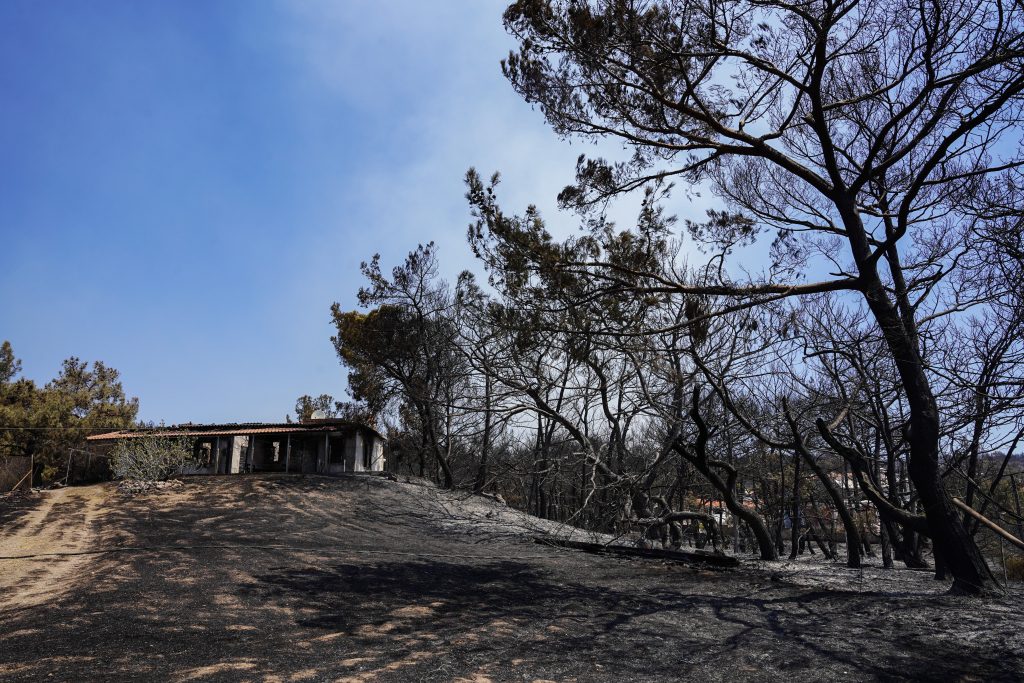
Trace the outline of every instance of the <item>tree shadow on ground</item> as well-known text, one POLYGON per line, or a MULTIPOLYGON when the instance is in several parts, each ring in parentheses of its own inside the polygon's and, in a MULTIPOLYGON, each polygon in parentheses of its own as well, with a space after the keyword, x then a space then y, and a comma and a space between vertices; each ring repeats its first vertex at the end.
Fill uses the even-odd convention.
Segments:
POLYGON ((491 542, 482 545, 431 525, 430 516, 384 485, 318 478, 210 478, 187 482, 179 494, 119 500, 101 519, 104 548, 123 550, 95 557, 69 580, 57 599, 39 609, 0 605, 0 678, 14 680, 138 680, 442 680, 478 676, 492 679, 663 680, 667 679, 756 680, 791 678, 803 680, 1019 680, 1023 677, 1014 612, 984 621, 987 604, 963 602, 924 593, 886 594, 809 589, 756 572, 708 572, 673 564, 603 557, 536 546, 491 542), (962 624, 977 617, 966 638, 962 624))
MULTIPOLYGON (((286 567, 255 577, 260 584, 246 589, 264 601, 304 608, 298 626, 340 634, 357 650, 376 656, 380 652, 412 654, 429 643, 443 644, 459 670, 482 661, 519 662, 529 670, 561 675, 595 674, 594 663, 604 662, 601 678, 671 678, 704 672, 715 662, 732 661, 755 678, 769 670, 813 677, 857 671, 855 678, 937 680, 984 673, 986 679, 1014 680, 1021 674, 1020 663, 1001 654, 959 647, 940 660, 919 641, 930 634, 886 636, 884 616, 873 634, 857 615, 871 614, 873 596, 857 593, 805 590, 772 597, 701 594, 701 581, 686 588, 650 590, 639 575, 637 585, 617 587, 583 581, 560 582, 535 564, 513 561, 471 565, 441 561, 424 560, 367 564, 333 563, 326 567, 291 570, 286 567)), ((892 595, 888 606, 891 610, 912 612, 925 597, 892 595)))

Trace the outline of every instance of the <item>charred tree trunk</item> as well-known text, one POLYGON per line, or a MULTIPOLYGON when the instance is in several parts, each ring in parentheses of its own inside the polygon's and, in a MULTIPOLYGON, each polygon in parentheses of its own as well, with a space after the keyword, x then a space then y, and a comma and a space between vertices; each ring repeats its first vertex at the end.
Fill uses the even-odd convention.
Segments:
POLYGON ((719 541, 724 542, 720 527, 712 515, 694 512, 682 511, 670 511, 658 517, 652 518, 641 518, 633 520, 634 524, 647 526, 649 530, 657 528, 659 537, 667 537, 670 528, 674 523, 678 528, 678 522, 686 520, 701 524, 706 530, 715 550, 719 550, 719 541))
POLYGON ((477 473, 474 482, 474 493, 482 493, 487 483, 488 473, 488 464, 490 452, 492 414, 491 391, 491 379, 488 374, 485 378, 485 391, 484 424, 480 457, 478 462, 477 473))
POLYGON ((779 464, 780 484, 779 482, 778 520, 776 527, 775 541, 777 553, 781 556, 785 549, 784 538, 784 525, 786 514, 785 498, 786 486, 785 467, 783 454, 780 451, 778 459, 779 464))
POLYGON ((800 458, 799 453, 794 452, 794 478, 791 511, 791 549, 789 557, 790 561, 796 559, 798 552, 798 546, 800 522, 800 458))
POLYGON ((426 430, 422 428, 421 433, 420 447, 418 451, 419 469, 419 475, 421 478, 425 478, 426 464, 427 442, 428 438, 426 430))
POLYGON ((677 439, 672 448, 696 469, 720 494, 730 512, 746 522, 757 542, 762 560, 776 560, 778 557, 773 540, 763 519, 755 510, 747 509, 735 497, 735 486, 738 474, 737 470, 726 462, 709 459, 707 454, 708 428, 699 411, 700 394, 699 389, 694 388, 692 406, 689 415, 699 430, 693 452, 677 439), (717 471, 727 473, 724 481, 717 471))
MULTIPOLYGON (((941 556, 953 579, 952 592, 978 595, 999 591, 999 586, 959 514, 942 487, 939 468, 940 421, 937 404, 924 368, 917 340, 917 326, 912 308, 904 304, 902 313, 892 304, 878 275, 866 256, 871 253, 863 227, 858 218, 854 226, 847 219, 852 244, 864 286, 863 293, 895 362, 910 410, 908 471, 919 496, 937 557, 941 556)), ((902 279, 894 244, 887 253, 894 278, 902 279)))
POLYGON ((887 569, 891 569, 893 565, 892 548, 892 544, 889 532, 889 526, 880 522, 880 534, 882 553, 883 567, 887 569))
POLYGON ((814 527, 812 522, 808 517, 808 534, 810 537, 822 552, 826 559, 833 560, 834 556, 830 549, 822 540, 818 532, 814 527))
POLYGON ((453 475, 447 455, 442 448, 435 418, 434 409, 430 403, 421 404, 418 412, 424 428, 424 435, 425 443, 430 449, 435 458, 435 466, 439 468, 441 475, 439 483, 446 489, 452 489, 454 484, 453 475))
POLYGON ((794 439, 795 448, 817 477, 834 505, 842 523, 847 537, 847 566, 851 568, 861 568, 861 542, 859 530, 851 512, 847 506, 842 493, 828 474, 814 459, 807 448, 805 440, 799 430, 795 419, 791 414, 788 407, 784 405, 785 415, 794 439))

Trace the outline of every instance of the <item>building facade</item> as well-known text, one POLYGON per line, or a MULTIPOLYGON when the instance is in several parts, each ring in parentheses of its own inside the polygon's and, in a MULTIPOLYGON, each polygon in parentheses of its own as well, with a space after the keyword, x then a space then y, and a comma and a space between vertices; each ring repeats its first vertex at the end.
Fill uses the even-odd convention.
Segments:
POLYGON ((89 436, 87 440, 95 447, 111 447, 119 441, 155 436, 187 437, 193 440, 195 463, 185 474, 232 474, 248 472, 276 472, 334 474, 383 471, 385 467, 385 439, 380 433, 367 425, 334 419, 312 419, 296 423, 237 423, 204 425, 192 424, 125 430, 89 436))

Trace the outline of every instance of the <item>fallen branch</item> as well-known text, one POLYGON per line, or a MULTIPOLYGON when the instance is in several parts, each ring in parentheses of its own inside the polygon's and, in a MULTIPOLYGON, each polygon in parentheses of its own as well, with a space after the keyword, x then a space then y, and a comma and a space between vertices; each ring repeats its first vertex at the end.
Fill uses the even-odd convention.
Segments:
POLYGON ((541 537, 534 537, 535 542, 540 544, 575 549, 597 554, 603 554, 607 553, 619 555, 670 560, 693 563, 703 563, 721 567, 733 568, 739 566, 739 560, 735 557, 704 551, 684 551, 647 549, 635 547, 606 545, 602 544, 541 537))
POLYGON ((632 524, 641 525, 651 528, 670 524, 680 521, 696 521, 701 523, 709 533, 713 546, 717 549, 720 540, 724 546, 724 538, 717 522, 711 515, 696 512, 682 511, 673 511, 660 517, 640 518, 630 520, 632 524))
POLYGON ((1024 549, 1024 541, 1013 535, 964 503, 959 498, 953 497, 952 502, 970 515, 1019 548, 1024 549))

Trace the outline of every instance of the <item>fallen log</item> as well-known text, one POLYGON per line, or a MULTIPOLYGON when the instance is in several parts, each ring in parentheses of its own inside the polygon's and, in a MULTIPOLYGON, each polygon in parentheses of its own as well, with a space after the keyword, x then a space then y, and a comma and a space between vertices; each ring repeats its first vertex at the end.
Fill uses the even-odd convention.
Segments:
POLYGON ((739 566, 739 560, 734 557, 706 551, 688 551, 653 549, 616 545, 606 545, 598 543, 574 541, 544 537, 535 537, 534 541, 539 544, 581 550, 592 553, 670 560, 691 563, 701 563, 719 567, 731 568, 739 566))

